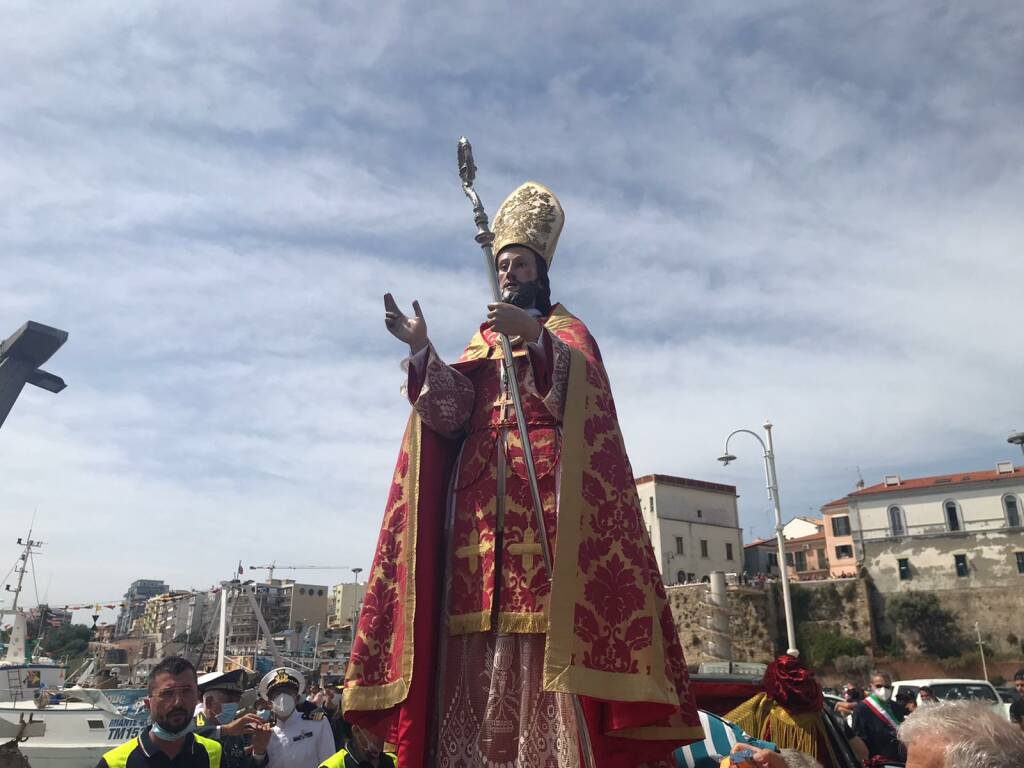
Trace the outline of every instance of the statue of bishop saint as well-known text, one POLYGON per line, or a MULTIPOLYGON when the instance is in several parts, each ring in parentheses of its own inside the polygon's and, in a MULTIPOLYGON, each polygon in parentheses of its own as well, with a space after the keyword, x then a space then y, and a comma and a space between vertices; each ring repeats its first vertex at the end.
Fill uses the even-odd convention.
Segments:
POLYGON ((399 767, 572 768, 585 766, 580 728, 586 727, 597 768, 663 764, 674 748, 703 737, 673 619, 647 533, 599 347, 582 321, 551 299, 549 273, 564 220, 561 202, 545 186, 527 181, 505 200, 494 219, 493 249, 502 302, 489 305, 487 317, 456 363, 443 362, 429 340, 424 314, 415 301, 412 315, 404 314, 390 294, 385 296, 385 325, 392 335, 409 346, 404 392, 413 407, 401 445, 349 663, 343 700, 347 719, 375 731, 397 745, 399 767), (510 336, 543 509, 544 530, 537 525, 520 433, 508 389, 502 382, 500 333, 510 336), (552 574, 547 574, 540 541, 545 534, 553 557, 552 574), (575 716, 573 697, 578 697, 583 718, 575 716))

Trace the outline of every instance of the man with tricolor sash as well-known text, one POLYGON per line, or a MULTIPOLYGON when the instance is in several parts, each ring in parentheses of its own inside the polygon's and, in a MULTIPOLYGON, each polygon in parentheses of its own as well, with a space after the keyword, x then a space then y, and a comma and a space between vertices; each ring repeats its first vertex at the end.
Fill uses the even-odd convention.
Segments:
POLYGON ((899 726, 903 719, 903 711, 895 707, 892 701, 892 679, 889 673, 877 670, 871 677, 871 692, 855 709, 852 718, 852 726, 855 734, 861 738, 867 746, 871 759, 877 763, 894 762, 903 762, 906 758, 906 752, 897 735, 899 726))

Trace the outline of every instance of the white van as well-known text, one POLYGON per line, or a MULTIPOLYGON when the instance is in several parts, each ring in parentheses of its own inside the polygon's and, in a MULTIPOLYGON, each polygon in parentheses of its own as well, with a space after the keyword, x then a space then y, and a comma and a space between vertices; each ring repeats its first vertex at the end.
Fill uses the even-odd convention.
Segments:
POLYGON ((893 682, 893 700, 900 691, 909 691, 916 696, 919 689, 923 686, 928 686, 937 700, 974 700, 990 705, 995 712, 1009 721, 1009 705, 1003 703, 1001 698, 992 684, 985 680, 967 679, 934 679, 901 680, 893 682))

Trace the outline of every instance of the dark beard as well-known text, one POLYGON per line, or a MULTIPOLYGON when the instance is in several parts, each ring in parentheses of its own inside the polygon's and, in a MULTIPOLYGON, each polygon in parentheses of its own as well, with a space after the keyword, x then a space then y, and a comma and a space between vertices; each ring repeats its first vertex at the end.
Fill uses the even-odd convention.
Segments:
POLYGON ((535 307, 536 301, 540 288, 539 281, 534 280, 519 284, 515 289, 507 289, 503 292, 502 297, 503 302, 509 303, 522 309, 530 309, 535 307))

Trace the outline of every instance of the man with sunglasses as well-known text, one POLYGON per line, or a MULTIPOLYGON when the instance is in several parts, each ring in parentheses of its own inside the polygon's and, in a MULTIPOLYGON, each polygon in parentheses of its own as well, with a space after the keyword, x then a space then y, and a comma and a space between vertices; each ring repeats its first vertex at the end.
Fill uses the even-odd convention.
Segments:
POLYGON ((97 768, 143 768, 150 766, 181 768, 217 768, 221 765, 222 749, 218 742, 195 733, 195 722, 193 715, 199 700, 196 670, 189 661, 180 657, 168 657, 155 666, 148 676, 148 694, 143 703, 150 714, 151 723, 136 738, 109 751, 100 759, 97 768))

